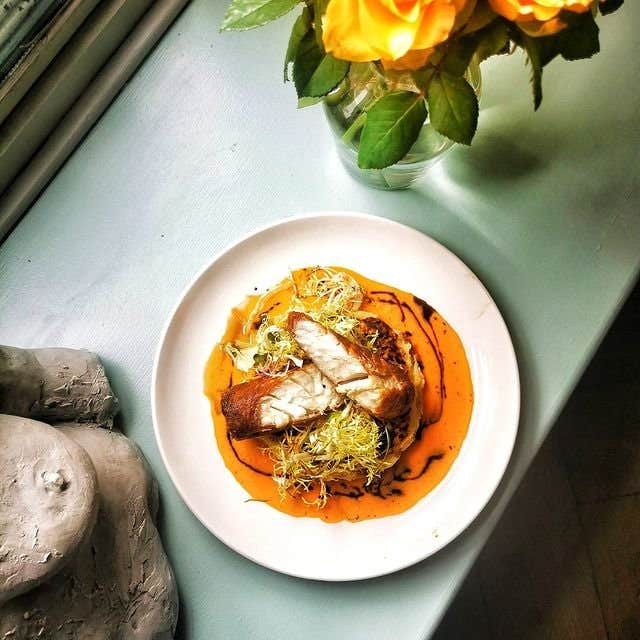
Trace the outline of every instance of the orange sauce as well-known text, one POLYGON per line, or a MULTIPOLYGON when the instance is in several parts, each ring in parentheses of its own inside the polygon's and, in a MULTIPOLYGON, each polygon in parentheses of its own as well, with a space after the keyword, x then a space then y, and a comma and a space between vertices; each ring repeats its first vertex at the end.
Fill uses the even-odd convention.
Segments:
MULTIPOLYGON (((473 392, 469 367, 462 343, 456 333, 443 317, 425 302, 404 291, 370 280, 357 273, 341 267, 334 268, 352 275, 365 291, 365 299, 361 309, 375 314, 398 332, 404 332, 411 343, 426 380, 423 403, 423 418, 415 441, 402 455, 398 462, 378 480, 367 487, 364 481, 330 483, 330 496, 324 508, 309 505, 302 499, 313 500, 316 494, 281 497, 271 476, 272 464, 258 438, 236 441, 228 438, 225 418, 221 411, 221 393, 230 386, 246 380, 249 375, 237 370, 223 348, 224 343, 245 340, 256 328, 243 333, 243 325, 259 300, 259 296, 249 296, 243 305, 232 310, 223 339, 213 350, 205 369, 205 392, 210 401, 216 440, 225 465, 252 497, 292 516, 318 517, 328 522, 345 520, 356 521, 397 514, 410 508, 431 491, 444 477, 455 460, 468 430, 473 404, 473 392)), ((260 312, 276 315, 281 314, 288 307, 293 288, 274 287, 272 294, 262 297, 260 312)))

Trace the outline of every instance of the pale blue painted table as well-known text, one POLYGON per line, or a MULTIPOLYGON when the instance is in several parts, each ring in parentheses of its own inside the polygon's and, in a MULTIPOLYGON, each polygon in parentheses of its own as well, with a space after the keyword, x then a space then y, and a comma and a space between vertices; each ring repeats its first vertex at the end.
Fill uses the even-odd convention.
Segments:
POLYGON ((472 149, 457 149, 414 190, 401 193, 376 192, 352 181, 337 162, 321 110, 295 111, 293 89, 280 83, 282 54, 288 26, 285 22, 249 34, 217 34, 224 3, 199 0, 191 4, 0 250, 0 342, 26 346, 61 345, 92 348, 104 357, 122 403, 127 432, 142 446, 160 482, 163 501, 161 525, 182 595, 181 637, 200 640, 423 639, 433 631, 632 284, 640 266, 640 214, 637 65, 640 49, 635 26, 640 23, 640 5, 631 2, 604 22, 603 52, 590 62, 551 65, 545 75, 546 100, 534 117, 521 57, 491 65, 486 69, 480 131, 472 149), (235 238, 273 219, 304 211, 330 209, 360 210, 400 220, 426 232, 459 254, 489 287, 510 326, 521 367, 523 412, 515 454, 505 479, 492 503, 466 533, 438 555, 397 575, 360 583, 322 584, 282 576, 252 564, 223 546, 197 522, 179 499, 164 470, 153 437, 148 397, 152 360, 161 327, 183 287, 203 264, 235 238))

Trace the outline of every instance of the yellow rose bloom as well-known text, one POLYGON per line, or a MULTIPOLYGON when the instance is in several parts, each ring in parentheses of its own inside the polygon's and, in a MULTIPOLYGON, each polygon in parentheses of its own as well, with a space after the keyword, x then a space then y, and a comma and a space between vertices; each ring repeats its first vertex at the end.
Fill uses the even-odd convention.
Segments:
POLYGON ((339 59, 357 62, 381 60, 389 67, 400 68, 417 68, 423 64, 433 47, 442 42, 469 16, 477 0, 330 0, 322 20, 323 28, 323 42, 326 51, 339 59))
POLYGON ((495 12, 516 23, 521 30, 532 36, 545 36, 554 34, 564 29, 567 25, 559 15, 561 11, 569 11, 577 13, 583 13, 589 10, 596 0, 489 0, 490 5, 495 12))

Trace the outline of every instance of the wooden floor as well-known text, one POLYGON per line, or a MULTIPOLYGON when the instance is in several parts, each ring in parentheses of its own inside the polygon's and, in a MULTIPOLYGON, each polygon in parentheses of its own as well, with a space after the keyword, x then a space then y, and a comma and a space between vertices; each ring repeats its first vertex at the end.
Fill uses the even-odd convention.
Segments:
POLYGON ((434 637, 441 640, 640 640, 640 285, 636 287, 556 425, 434 637))

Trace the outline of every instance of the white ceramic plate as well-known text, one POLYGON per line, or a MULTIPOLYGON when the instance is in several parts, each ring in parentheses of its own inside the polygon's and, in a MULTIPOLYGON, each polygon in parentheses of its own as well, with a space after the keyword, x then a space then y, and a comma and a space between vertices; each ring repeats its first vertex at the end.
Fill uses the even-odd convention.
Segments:
POLYGON ((457 257, 434 240, 413 229, 385 219, 354 213, 325 213, 286 219, 246 237, 215 258, 195 279, 183 295, 167 325, 155 361, 152 389, 152 404, 155 433, 165 465, 181 497, 202 523, 224 543, 249 559, 280 572, 306 578, 337 581, 368 578, 393 572, 424 559, 451 541, 473 521, 495 491, 512 453, 519 417, 519 376, 511 340, 497 307, 479 280, 457 257), (444 480, 414 507, 399 515, 353 523, 328 524, 316 518, 294 518, 259 502, 246 502, 248 495, 226 468, 215 443, 208 401, 203 392, 203 371, 210 352, 223 333, 230 310, 258 287, 259 291, 281 280, 291 269, 315 264, 336 264, 350 268, 370 278, 413 293, 429 302, 457 331, 466 349, 476 398, 469 431, 458 456, 444 480))

